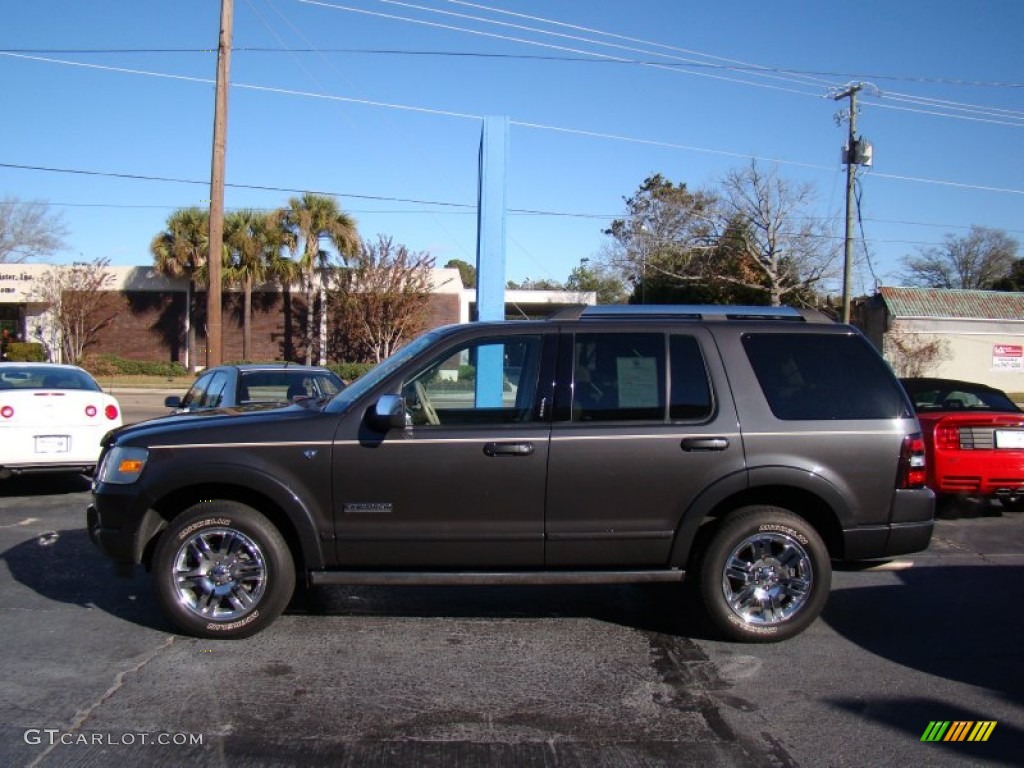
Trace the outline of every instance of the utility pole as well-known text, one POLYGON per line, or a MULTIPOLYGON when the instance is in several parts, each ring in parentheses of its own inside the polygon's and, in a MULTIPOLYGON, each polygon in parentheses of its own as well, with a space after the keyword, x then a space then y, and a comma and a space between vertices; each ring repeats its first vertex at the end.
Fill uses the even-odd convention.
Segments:
POLYGON ((853 252, 855 181, 857 164, 854 160, 854 150, 856 139, 857 94, 863 87, 862 83, 851 84, 832 98, 837 101, 846 98, 850 99, 848 140, 843 159, 847 167, 846 201, 844 256, 844 264, 842 294, 842 323, 850 323, 853 252))
POLYGON ((221 0, 221 10, 218 50, 210 196, 207 312, 207 367, 219 365, 222 361, 222 267, 221 256, 223 248, 224 200, 227 118, 227 105, 233 20, 233 0, 221 0))

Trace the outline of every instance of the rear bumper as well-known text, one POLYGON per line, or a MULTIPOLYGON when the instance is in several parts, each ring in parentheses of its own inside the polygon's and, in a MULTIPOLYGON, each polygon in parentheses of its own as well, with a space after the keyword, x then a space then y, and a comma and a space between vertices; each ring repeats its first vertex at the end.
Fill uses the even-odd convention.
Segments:
POLYGON ((987 497, 1024 495, 1024 459, 1019 451, 980 450, 975 452, 959 451, 953 456, 936 451, 932 472, 933 481, 929 484, 939 493, 987 497))
POLYGON ((928 547, 934 528, 935 494, 930 489, 896 490, 891 512, 890 525, 865 526, 844 530, 844 559, 852 561, 885 558, 924 550, 928 547))

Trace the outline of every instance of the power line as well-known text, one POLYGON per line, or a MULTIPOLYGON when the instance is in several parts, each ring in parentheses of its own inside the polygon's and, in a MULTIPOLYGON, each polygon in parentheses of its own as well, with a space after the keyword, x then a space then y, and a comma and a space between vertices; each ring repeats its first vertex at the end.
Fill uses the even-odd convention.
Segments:
MULTIPOLYGON (((654 42, 490 7, 456 0, 446 0, 453 3, 578 31, 684 54, 700 56, 723 62, 722 69, 739 71, 769 79, 816 88, 813 93, 802 90, 703 72, 685 72, 693 75, 818 98, 821 87, 835 87, 836 83, 807 75, 789 75, 777 74, 777 69, 654 42)), ((346 6, 321 0, 296 0, 301 3, 412 24, 437 28, 579 54, 604 60, 623 63, 634 61, 623 57, 458 26, 346 6)), ((396 0, 378 0, 383 3, 505 27, 636 53, 643 53, 695 64, 693 59, 684 59, 677 55, 648 50, 557 32, 422 6, 396 0)), ((971 119, 975 121, 1016 126, 1016 123, 975 118, 931 110, 884 106, 889 108, 957 119, 971 119)), ((679 72, 670 62, 660 61, 658 63, 634 62, 638 65, 679 72)), ((935 109, 941 109, 941 102, 934 102, 935 109)), ((930 100, 918 96, 926 104, 930 100)), ((987 107, 976 107, 983 112, 987 107)))
MULTIPOLYGON (((679 68, 699 68, 841 78, 846 79, 883 80, 924 84, 1001 89, 1024 89, 1024 83, 997 81, 985 81, 908 75, 822 70, 808 70, 785 67, 748 64, 719 64, 711 62, 661 62, 639 59, 602 59, 591 56, 566 56, 463 51, 361 48, 308 48, 240 46, 232 48, 233 53, 302 54, 336 54, 484 59, 556 62, 619 66, 633 66, 655 64, 679 68)), ((68 55, 147 54, 208 54, 212 50, 207 48, 0 48, 1 53, 68 55)), ((895 95, 887 92, 888 97, 895 95)))

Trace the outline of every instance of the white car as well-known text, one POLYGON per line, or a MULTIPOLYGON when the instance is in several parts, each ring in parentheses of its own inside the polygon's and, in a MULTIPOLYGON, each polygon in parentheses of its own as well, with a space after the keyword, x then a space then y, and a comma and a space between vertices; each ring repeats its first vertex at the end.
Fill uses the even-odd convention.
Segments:
POLYGON ((37 363, 0 363, 0 480, 19 474, 42 472, 92 472, 99 457, 101 439, 110 430, 122 425, 122 417, 118 400, 106 393, 86 371, 75 366, 37 363))

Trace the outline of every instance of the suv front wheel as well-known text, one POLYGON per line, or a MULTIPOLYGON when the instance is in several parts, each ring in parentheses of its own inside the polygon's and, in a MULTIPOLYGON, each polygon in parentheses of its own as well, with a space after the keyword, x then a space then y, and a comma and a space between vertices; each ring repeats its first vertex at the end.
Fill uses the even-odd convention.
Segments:
POLYGON ((250 636, 273 622, 285 608, 294 590, 295 572, 290 550, 276 527, 261 513, 243 504, 225 500, 214 500, 193 505, 172 520, 158 542, 153 559, 154 580, 157 598, 165 612, 183 631, 198 637, 234 639, 250 636))
POLYGON ((753 506, 736 510, 722 519, 701 558, 699 569, 699 591, 707 615, 715 629, 728 639, 749 642, 775 642, 794 636, 811 624, 821 612, 830 590, 831 564, 827 548, 815 529, 804 519, 786 509, 770 506, 753 506))

